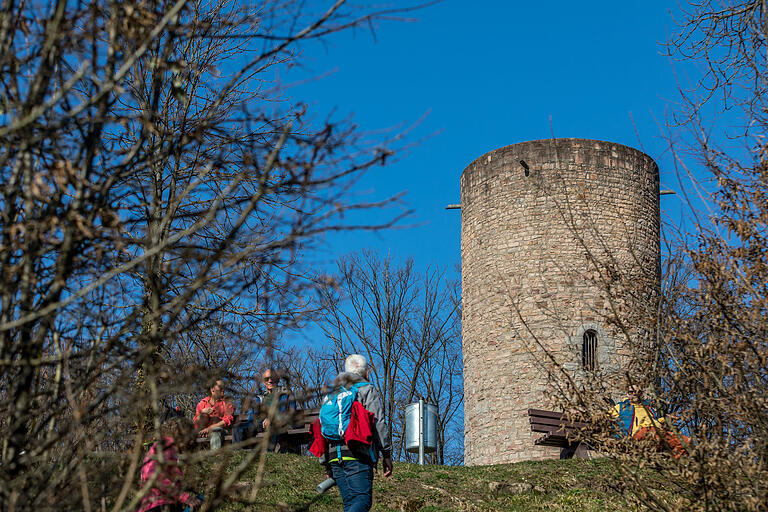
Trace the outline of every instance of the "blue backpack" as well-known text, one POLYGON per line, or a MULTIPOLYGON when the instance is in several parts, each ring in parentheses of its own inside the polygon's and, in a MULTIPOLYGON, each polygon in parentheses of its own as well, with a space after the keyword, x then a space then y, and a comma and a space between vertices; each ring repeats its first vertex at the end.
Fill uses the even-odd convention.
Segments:
POLYGON ((337 441, 343 441, 350 420, 352 405, 356 399, 358 390, 360 387, 370 384, 364 381, 355 384, 348 389, 342 386, 335 392, 325 396, 321 405, 319 416, 322 436, 327 439, 337 441))

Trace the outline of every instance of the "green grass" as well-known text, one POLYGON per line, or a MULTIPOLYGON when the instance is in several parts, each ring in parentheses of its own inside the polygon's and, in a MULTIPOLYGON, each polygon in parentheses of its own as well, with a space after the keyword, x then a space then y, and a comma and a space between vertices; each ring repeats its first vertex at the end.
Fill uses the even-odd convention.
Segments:
MULTIPOLYGON (((637 509, 622 497, 625 490, 611 462, 599 460, 560 460, 474 467, 421 466, 396 462, 393 476, 387 480, 377 473, 374 482, 374 511, 436 512, 441 511, 605 511, 637 509)), ((294 511, 305 510, 315 512, 340 511, 343 505, 337 488, 333 488, 321 497, 315 493, 315 486, 325 478, 324 470, 313 457, 284 454, 266 454, 263 485, 257 490, 255 504, 229 500, 222 502, 219 511, 264 510, 294 511)), ((221 472, 226 476, 243 460, 244 452, 235 452, 230 458, 218 455, 184 468, 186 486, 202 491, 216 483, 212 476, 221 472)), ((244 491, 256 481, 257 467, 254 463, 239 478, 244 491)), ((109 471, 126 472, 127 463, 121 463, 109 471)), ((112 481, 120 481, 119 474, 114 474, 112 481)), ((93 467, 103 475, 106 469, 93 467)))

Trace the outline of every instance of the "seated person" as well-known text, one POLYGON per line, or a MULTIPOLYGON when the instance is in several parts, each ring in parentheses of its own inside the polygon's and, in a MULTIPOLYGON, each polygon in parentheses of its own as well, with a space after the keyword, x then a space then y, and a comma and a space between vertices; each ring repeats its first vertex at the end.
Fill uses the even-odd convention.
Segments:
POLYGON ((615 405, 611 413, 613 417, 617 418, 622 432, 636 440, 651 439, 656 441, 660 447, 669 447, 673 452, 676 459, 686 453, 685 447, 690 439, 682 434, 676 435, 670 430, 666 419, 658 416, 648 401, 643 399, 642 389, 638 385, 628 384, 627 389, 627 398, 615 405))
POLYGON ((143 487, 156 475, 153 485, 147 490, 143 497, 138 512, 156 511, 196 510, 201 503, 200 498, 191 493, 182 491, 183 474, 178 462, 178 454, 190 448, 195 443, 195 429, 192 422, 187 418, 176 416, 164 422, 161 429, 162 438, 151 446, 141 468, 141 482, 143 487), (162 464, 158 454, 162 448, 162 464))
MULTIPOLYGON (((271 426, 270 414, 273 404, 277 400, 274 413, 275 427, 281 427, 280 423, 290 418, 289 413, 295 409, 295 404, 291 398, 291 393, 287 388, 278 386, 280 379, 278 374, 273 368, 267 368, 262 375, 262 382, 266 391, 255 398, 256 412, 251 408, 248 419, 244 422, 237 426, 233 434, 233 441, 237 443, 266 430, 271 426)), ((274 427, 269 439, 268 451, 276 451, 278 435, 274 427)))
POLYGON ((278 385, 281 379, 278 373, 273 368, 269 368, 263 372, 262 381, 266 391, 258 397, 260 427, 265 431, 270 425, 270 420, 269 415, 274 402, 277 401, 275 408, 274 420, 278 423, 286 419, 286 414, 295 410, 295 403, 292 399, 290 389, 278 385))
POLYGON ((224 427, 228 427, 232 424, 234 417, 233 415, 234 411, 232 403, 224 399, 224 383, 220 378, 211 383, 210 388, 210 396, 204 398, 197 404, 195 416, 193 421, 195 426, 199 430, 198 434, 202 436, 208 436, 210 439, 210 445, 211 449, 216 449, 220 448, 225 434, 224 427))

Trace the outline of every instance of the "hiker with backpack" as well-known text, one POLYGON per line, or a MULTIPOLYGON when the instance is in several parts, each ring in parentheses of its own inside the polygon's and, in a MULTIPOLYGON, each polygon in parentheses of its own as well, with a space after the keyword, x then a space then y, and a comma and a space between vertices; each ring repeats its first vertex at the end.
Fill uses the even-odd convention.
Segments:
POLYGON ((384 407, 381 393, 367 380, 370 369, 364 356, 354 353, 345 360, 345 371, 336 377, 332 392, 323 398, 319 418, 312 427, 314 441, 309 450, 326 466, 326 474, 335 480, 341 494, 345 512, 367 512, 372 506, 372 489, 374 469, 380 454, 385 478, 391 476, 393 468, 389 431, 383 420, 384 407))

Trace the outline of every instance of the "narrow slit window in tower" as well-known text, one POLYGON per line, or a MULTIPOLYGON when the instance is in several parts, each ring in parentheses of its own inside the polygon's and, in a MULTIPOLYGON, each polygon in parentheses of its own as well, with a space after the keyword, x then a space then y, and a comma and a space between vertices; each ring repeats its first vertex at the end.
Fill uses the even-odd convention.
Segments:
POLYGON ((589 371, 593 371, 597 370, 597 332, 591 329, 584 332, 583 336, 582 353, 582 365, 585 370, 589 371))

